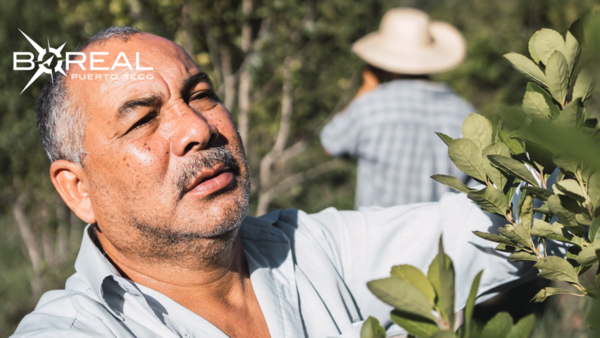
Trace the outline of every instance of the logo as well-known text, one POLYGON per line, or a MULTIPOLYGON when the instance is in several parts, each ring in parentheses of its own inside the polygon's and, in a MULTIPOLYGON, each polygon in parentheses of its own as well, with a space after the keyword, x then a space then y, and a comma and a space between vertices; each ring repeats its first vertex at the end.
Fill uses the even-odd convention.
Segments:
POLYGON ((43 48, 29 37, 22 31, 18 29, 25 37, 38 53, 38 56, 36 62, 34 62, 34 54, 29 52, 14 52, 13 66, 13 70, 30 70, 34 69, 37 62, 38 69, 28 83, 21 92, 21 94, 38 78, 43 74, 50 74, 53 81, 53 70, 61 73, 66 76, 62 67, 62 61, 63 63, 61 52, 66 43, 55 49, 50 46, 49 39, 48 42, 48 50, 43 48), (58 61, 56 65, 53 69, 49 68, 52 62, 55 57, 56 57, 58 61), (28 59, 18 59, 18 55, 25 55, 29 57, 28 59), (44 62, 44 58, 49 51, 49 57, 44 62), (22 63, 30 64, 27 66, 18 66, 18 64, 24 64, 22 63))
MULTIPOLYGON (((50 74, 53 82, 53 72, 59 72, 66 76, 63 66, 64 61, 67 72, 71 64, 78 65, 82 70, 86 70, 84 63, 87 57, 85 53, 81 52, 66 52, 64 60, 62 57, 62 51, 66 43, 57 48, 52 48, 48 39, 48 49, 43 48, 19 29, 19 30, 34 48, 38 52, 37 59, 34 54, 30 52, 13 52, 13 70, 18 71, 27 71, 35 69, 37 65, 37 70, 30 80, 21 92, 21 94, 36 80, 43 74, 50 74), (52 65, 56 58, 55 66, 52 65)), ((75 74, 71 74, 71 79, 76 80, 96 80, 109 79, 114 81, 119 79, 130 80, 152 80, 154 77, 152 73, 125 73, 120 75, 101 72, 99 73, 75 74)), ((89 64, 90 70, 107 71, 111 71, 118 67, 125 67, 132 71, 134 70, 132 64, 128 59, 126 53, 120 51, 111 68, 97 65, 104 63, 104 59, 98 58, 104 55, 109 55, 109 52, 91 52, 89 56, 89 64)), ((136 51, 135 68, 136 71, 152 71, 154 67, 144 67, 140 65, 140 53, 136 51)))

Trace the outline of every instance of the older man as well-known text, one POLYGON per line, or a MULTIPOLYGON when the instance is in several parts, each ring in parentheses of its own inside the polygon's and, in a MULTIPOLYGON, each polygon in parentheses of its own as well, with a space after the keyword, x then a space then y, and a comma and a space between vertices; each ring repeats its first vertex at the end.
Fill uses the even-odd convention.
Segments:
POLYGON ((45 86, 38 105, 38 125, 42 141, 51 162, 50 179, 67 205, 88 224, 76 263, 76 273, 67 281, 65 290, 50 291, 41 298, 34 312, 24 318, 13 337, 357 337, 365 316, 373 315, 385 323, 391 336, 403 332, 388 321, 390 307, 377 300, 366 288, 365 282, 386 275, 393 264, 409 263, 425 269, 436 253, 436 242, 443 231, 448 254, 454 259, 457 272, 457 311, 465 305, 470 281, 479 270, 486 268, 479 293, 493 293, 498 287, 532 272, 525 266, 508 263, 503 256, 491 253, 490 244, 470 234, 471 230, 495 227, 492 219, 463 197, 451 194, 436 203, 381 209, 341 212, 331 208, 312 216, 297 210, 276 211, 259 218, 247 217, 250 180, 243 147, 229 113, 215 94, 206 74, 200 71, 182 48, 163 38, 121 26, 100 32, 80 48, 79 64, 71 64, 66 76, 59 76, 45 86), (99 72, 91 69, 91 58, 109 65, 122 64, 99 72), (138 60, 135 69, 123 59, 138 60))

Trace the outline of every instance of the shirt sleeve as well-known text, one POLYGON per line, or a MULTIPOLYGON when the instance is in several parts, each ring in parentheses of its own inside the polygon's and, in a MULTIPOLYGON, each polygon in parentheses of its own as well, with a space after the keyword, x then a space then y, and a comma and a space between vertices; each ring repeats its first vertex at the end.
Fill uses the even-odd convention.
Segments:
POLYGON ((329 123, 327 123, 321 132, 320 137, 322 145, 329 154, 335 156, 347 155, 354 156, 358 155, 358 149, 360 133, 360 117, 365 115, 363 105, 361 101, 355 101, 348 107, 346 112, 337 114, 329 123))
POLYGON ((497 233, 497 228, 504 224, 503 219, 483 212, 463 194, 448 193, 443 196, 440 202, 415 204, 388 208, 362 208, 358 211, 338 211, 332 208, 310 216, 326 228, 338 252, 343 277, 361 310, 363 318, 370 315, 379 318, 382 323, 389 322, 389 312, 391 308, 377 299, 365 286, 368 281, 389 276, 391 266, 402 264, 408 264, 418 267, 426 274, 429 265, 437 254, 439 240, 442 235, 445 251, 451 258, 454 264, 456 292, 455 310, 459 311, 465 306, 473 279, 479 271, 484 270, 480 284, 479 295, 486 294, 480 300, 489 298, 513 285, 533 277, 536 273, 530 262, 511 263, 507 261, 507 255, 495 250, 496 244, 482 239, 471 233, 475 230, 497 233))

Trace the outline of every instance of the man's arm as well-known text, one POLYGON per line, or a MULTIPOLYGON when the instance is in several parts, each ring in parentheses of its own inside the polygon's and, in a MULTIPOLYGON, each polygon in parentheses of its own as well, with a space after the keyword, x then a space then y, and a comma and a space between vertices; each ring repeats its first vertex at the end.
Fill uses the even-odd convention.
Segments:
POLYGON ((501 219, 483 212, 463 195, 450 193, 443 196, 440 202, 417 204, 387 208, 364 208, 358 211, 338 211, 332 208, 310 216, 326 228, 339 256, 343 278, 355 297, 363 316, 373 315, 383 322, 389 321, 390 307, 378 300, 365 286, 368 281, 389 276, 390 269, 393 265, 408 264, 415 266, 425 272, 437 253, 439 239, 442 234, 446 252, 453 260, 456 273, 456 311, 462 309, 466 303, 472 280, 479 271, 484 270, 479 290, 479 294, 490 293, 482 298, 486 299, 503 290, 503 286, 531 278, 535 273, 531 263, 511 263, 507 261, 507 256, 494 250, 495 244, 484 240, 472 234, 474 230, 497 232, 496 228, 503 224, 501 219))

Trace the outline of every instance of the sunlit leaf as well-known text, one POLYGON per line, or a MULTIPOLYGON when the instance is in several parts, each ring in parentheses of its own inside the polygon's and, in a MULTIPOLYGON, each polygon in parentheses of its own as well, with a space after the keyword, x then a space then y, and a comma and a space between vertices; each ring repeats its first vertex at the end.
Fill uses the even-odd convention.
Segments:
POLYGON ((535 39, 533 43, 535 52, 539 59, 542 63, 548 66, 552 54, 557 51, 564 55, 565 49, 565 42, 562 36, 557 32, 553 30, 544 28, 535 33, 535 39))
POLYGON ((530 246, 529 240, 528 233, 520 223, 512 230, 508 230, 504 228, 498 228, 499 233, 503 236, 507 237, 513 242, 521 245, 526 247, 530 246))
POLYGON ((543 95, 537 92, 533 91, 529 91, 525 94, 522 105, 524 113, 533 120, 538 119, 545 118, 549 119, 551 116, 550 108, 543 95))
POLYGON ((462 125, 462 131, 463 137, 472 141, 478 147, 481 153, 492 141, 492 127, 490 121, 481 115, 472 113, 467 116, 462 125))
POLYGON ((399 311, 392 311, 390 315, 392 321, 404 329, 410 334, 417 337, 429 337, 439 331, 441 330, 436 323, 429 320, 425 320, 419 317, 412 316, 408 314, 397 312, 399 311))
POLYGON ((429 300, 419 289, 403 279, 390 277, 388 278, 374 280, 367 283, 369 290, 383 302, 392 306, 401 313, 407 313, 427 320, 436 321, 432 313, 433 308, 429 300))
POLYGON ((458 169, 459 169, 466 174, 483 182, 486 182, 486 176, 483 164, 482 154, 478 147, 470 139, 455 139, 449 146, 448 153, 451 159, 458 169))
POLYGON ((523 190, 523 192, 529 194, 542 201, 547 201, 547 200, 550 196, 554 195, 554 192, 550 190, 542 188, 534 187, 525 187, 521 190, 523 190))
POLYGON ((449 145, 453 140, 452 138, 442 133, 438 132, 436 132, 437 136, 447 145, 449 145))
POLYGON ((500 191, 493 187, 487 187, 482 190, 469 192, 466 196, 473 201, 478 205, 485 211, 489 213, 495 213, 503 216, 506 212, 507 206, 507 202, 504 194, 500 191))
POLYGON ((546 279, 564 281, 571 283, 578 283, 578 278, 577 273, 574 269, 572 265, 565 260, 559 257, 553 256, 548 256, 543 258, 535 264, 536 268, 541 270, 538 276, 546 279))
POLYGON ((433 287, 423 272, 417 268, 413 266, 409 265, 399 265, 392 267, 391 272, 392 277, 400 278, 408 282, 419 289, 425 296, 429 299, 432 306, 435 304, 435 299, 436 295, 433 287))
POLYGON ((583 107, 585 107, 589 101, 594 91, 595 85, 591 72, 589 69, 584 68, 579 74, 573 88, 573 98, 581 98, 583 107))
POLYGON ((538 292, 531 301, 534 302, 541 302, 545 301, 548 296, 560 294, 566 294, 578 296, 583 296, 583 294, 578 293, 571 291, 559 288, 551 287, 546 287, 538 292))
POLYGON ((502 130, 498 130, 498 137, 503 143, 507 145, 511 153, 515 155, 524 154, 525 150, 519 141, 515 139, 510 138, 506 132, 502 130))
POLYGON ((510 62, 513 67, 530 79, 547 87, 546 78, 544 72, 540 69, 538 65, 531 60, 524 56, 520 54, 516 53, 508 53, 503 56, 510 62))
POLYGON ((537 84, 532 82, 528 82, 526 92, 535 92, 541 94, 544 98, 549 108, 550 114, 550 116, 555 116, 559 114, 560 110, 559 106, 557 106, 550 93, 545 89, 537 84))
POLYGON ((565 51, 564 55, 566 60, 569 67, 569 77, 573 73, 574 67, 578 60, 581 50, 580 44, 573 34, 569 31, 567 31, 565 42, 565 51))
POLYGON ((472 191, 477 191, 474 189, 470 188, 464 184, 461 180, 455 177, 446 175, 442 175, 438 174, 439 175, 435 175, 431 176, 432 179, 447 186, 460 192, 466 193, 467 194, 472 191))
POLYGON ((518 261, 538 261, 537 257, 534 255, 523 251, 519 251, 514 253, 509 256, 509 261, 517 262, 518 261))
POLYGON ((589 229, 588 236, 590 242, 595 242, 600 236, 600 218, 596 218, 591 224, 589 229))
POLYGON ((491 142, 483 151, 483 161, 484 169, 487 175, 496 186, 499 189, 503 189, 508 179, 504 173, 493 166, 490 161, 487 157, 489 155, 500 155, 510 157, 510 151, 507 145, 501 142, 491 142))
POLYGON ((360 338, 385 338, 387 337, 385 329, 382 327, 377 319, 370 316, 364 322, 361 328, 360 338))
POLYGON ((508 245, 516 245, 514 242, 507 238, 503 236, 494 234, 477 231, 473 231, 473 233, 477 236, 486 240, 498 243, 502 243, 508 245))
MULTIPOLYGON (((569 67, 563 53, 556 51, 549 58, 546 68, 546 79, 548 86, 548 88, 554 99, 562 105, 564 104, 566 98, 569 82, 569 67)), ((542 58, 541 54, 539 58, 542 58)))
POLYGON ((508 173, 517 177, 518 178, 531 184, 534 186, 539 187, 537 182, 531 172, 526 168, 524 164, 520 162, 509 157, 498 155, 492 155, 488 157, 493 164, 508 173))
POLYGON ((564 194, 568 196, 581 202, 585 201, 582 190, 579 184, 576 180, 572 179, 567 179, 556 183, 553 187, 556 187, 555 191, 559 194, 564 194))

